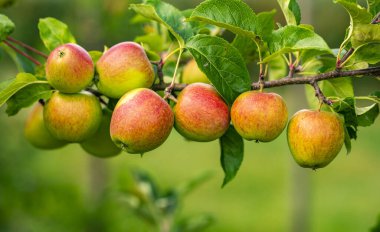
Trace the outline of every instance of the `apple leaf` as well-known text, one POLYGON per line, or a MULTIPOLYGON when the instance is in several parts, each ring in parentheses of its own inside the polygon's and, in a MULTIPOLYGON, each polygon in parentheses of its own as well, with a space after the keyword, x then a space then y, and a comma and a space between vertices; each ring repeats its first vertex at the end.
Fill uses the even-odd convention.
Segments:
POLYGON ((0 42, 6 39, 14 30, 15 26, 13 22, 6 16, 2 14, 0 14, 0 42))
POLYGON ((238 50, 222 38, 205 35, 196 35, 190 39, 186 45, 187 48, 195 59, 199 67, 207 76, 217 90, 229 105, 231 105, 237 96, 246 91, 249 91, 251 87, 251 80, 245 63, 238 50))
POLYGON ((221 156, 221 164, 225 174, 225 177, 222 186, 223 187, 230 181, 234 178, 238 171, 243 160, 244 152, 244 144, 243 139, 236 131, 231 124, 226 133, 220 138, 221 156))
POLYGON ((12 81, 8 80, 4 82, 6 82, 6 86, 1 85, 2 87, 1 91, 0 92, 0 107, 4 105, 4 103, 8 101, 12 96, 22 89, 30 85, 35 84, 47 84, 47 81, 39 80, 33 75, 28 73, 19 73, 12 81))
POLYGON ((372 15, 374 18, 380 11, 380 1, 376 0, 367 0, 368 10, 372 15))
POLYGON ((39 20, 38 27, 40 36, 46 48, 50 51, 63 44, 70 43, 76 43, 76 41, 74 37, 71 33, 67 25, 64 23, 56 19, 51 17, 47 17, 39 20))
POLYGON ((349 64, 354 64, 360 62, 365 62, 371 64, 375 64, 380 62, 380 42, 372 42, 361 45, 355 49, 353 54, 351 56, 349 62, 349 64))
POLYGON ((357 107, 356 110, 358 122, 358 126, 366 127, 372 125, 375 121, 377 117, 379 114, 379 105, 378 103, 374 103, 373 105, 365 107, 357 107))
POLYGON ((96 64, 99 59, 100 59, 103 54, 103 52, 95 50, 90 51, 88 52, 94 64, 96 64))
POLYGON ((332 54, 332 52, 322 37, 321 37, 313 31, 303 26, 289 25, 276 30, 272 33, 271 39, 268 44, 271 55, 264 58, 263 62, 268 62, 275 57, 285 53, 293 52, 297 51, 314 50, 324 53, 332 54))
POLYGON ((257 47, 253 40, 249 37, 240 35, 236 35, 234 39, 231 44, 232 45, 240 52, 242 57, 245 59, 246 63, 248 63, 259 57, 258 56, 257 47))
POLYGON ((0 43, 0 47, 5 51, 14 62, 16 64, 18 72, 24 72, 33 73, 34 71, 34 67, 35 67, 33 63, 25 57, 19 54, 13 50, 13 49, 2 43, 0 43))
POLYGON ((286 62, 282 56, 277 56, 268 63, 268 76, 269 80, 275 80, 283 78, 288 75, 288 66, 286 62))
POLYGON ((375 42, 380 43, 380 26, 375 24, 358 24, 358 25, 354 27, 352 34, 351 41, 352 46, 355 48, 359 47, 360 45, 365 44, 371 42, 375 42))
POLYGON ((296 0, 277 0, 277 1, 280 6, 282 10, 288 25, 299 25, 301 20, 301 13, 300 8, 296 0))
POLYGON ((356 114, 355 107, 355 101, 353 97, 348 97, 334 103, 333 107, 335 112, 339 113, 340 114, 344 117, 345 125, 346 128, 349 134, 351 139, 356 139, 357 135, 357 131, 358 121, 356 114))
POLYGON ((184 47, 185 42, 193 35, 192 29, 189 23, 185 22, 185 18, 181 11, 171 5, 167 3, 156 0, 147 0, 145 4, 130 4, 130 9, 134 10, 137 13, 147 18, 158 22, 165 26, 169 31, 176 39, 179 43, 181 47, 184 47))
POLYGON ((12 96, 7 102, 7 107, 6 112, 8 116, 12 116, 16 114, 23 108, 28 107, 40 99, 49 99, 53 91, 49 84, 43 83, 35 83, 30 85, 29 85, 21 89, 12 96))
POLYGON ((347 156, 351 151, 351 147, 352 149, 351 142, 351 138, 349 133, 347 127, 345 127, 345 135, 344 142, 346 150, 347 151, 346 154, 347 156))

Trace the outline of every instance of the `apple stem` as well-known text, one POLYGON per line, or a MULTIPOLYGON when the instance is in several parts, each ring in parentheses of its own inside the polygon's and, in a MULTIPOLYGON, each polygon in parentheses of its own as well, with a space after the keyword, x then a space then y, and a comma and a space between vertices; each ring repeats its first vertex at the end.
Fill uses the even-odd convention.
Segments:
POLYGON ((152 62, 151 60, 151 64, 156 65, 157 69, 157 75, 159 80, 159 84, 164 84, 164 78, 163 80, 164 76, 163 71, 164 62, 162 56, 160 60, 161 61, 156 62, 152 62))
POLYGON ((44 99, 40 99, 38 100, 39 104, 42 104, 40 105, 45 106, 46 102, 45 103, 44 99))
POLYGON ((2 41, 8 46, 11 48, 17 53, 25 57, 35 64, 35 65, 40 66, 41 64, 40 62, 31 56, 24 52, 19 49, 10 43, 6 40, 2 41))
POLYGON ((85 90, 91 93, 98 98, 99 102, 106 106, 107 106, 107 104, 102 97, 103 95, 99 92, 91 88, 86 88, 85 90))
MULTIPOLYGON (((179 65, 183 51, 182 47, 179 51, 179 53, 176 64, 174 72, 171 83, 170 84, 164 91, 165 93, 164 100, 169 99, 174 101, 175 97, 171 94, 173 89, 174 89, 175 83, 176 78, 179 65)), ((176 103, 176 100, 175 101, 176 103)))
POLYGON ((5 39, 11 42, 15 43, 33 52, 40 56, 45 58, 45 59, 49 58, 47 57, 49 56, 44 53, 34 48, 33 47, 26 44, 21 41, 15 39, 9 36, 5 39))

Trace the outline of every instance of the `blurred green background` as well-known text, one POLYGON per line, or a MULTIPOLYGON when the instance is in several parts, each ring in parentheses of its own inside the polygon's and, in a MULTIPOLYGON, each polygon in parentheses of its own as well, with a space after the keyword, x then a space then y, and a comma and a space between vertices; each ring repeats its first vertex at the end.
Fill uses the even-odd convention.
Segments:
MULTIPOLYGON (((352 231, 367 231, 374 226, 380 211, 380 149, 379 145, 380 127, 379 120, 370 128, 360 128, 350 156, 345 156, 345 150, 326 168, 316 171, 302 169, 295 165, 287 146, 284 132, 275 142, 265 143, 245 142, 245 155, 243 164, 235 179, 222 190, 223 173, 219 163, 219 142, 201 143, 184 141, 174 129, 165 144, 141 157, 124 153, 115 158, 102 160, 89 156, 75 143, 57 151, 41 151, 33 148, 23 137, 23 127, 28 110, 24 110, 14 117, 7 117, 4 106, 0 111, 0 231, 152 231, 150 227, 132 213, 117 196, 118 191, 131 183, 130 171, 138 168, 149 173, 164 190, 209 171, 215 175, 187 197, 181 209, 181 215, 192 215, 205 212, 214 216, 215 221, 206 231, 352 231)), ((58 18, 68 24, 79 44, 89 50, 102 50, 104 45, 110 46, 121 41, 130 40, 142 32, 141 26, 129 24, 129 20, 133 15, 128 9, 129 0, 19 0, 12 7, 0 10, 14 21, 17 27, 13 37, 44 50, 38 35, 37 24, 39 18, 50 16, 58 18)), ((349 18, 344 9, 328 0, 305 0, 300 2, 303 15, 302 23, 311 23, 332 48, 338 47, 343 37, 349 18)), ((284 96, 288 105, 290 114, 307 107, 303 85, 272 89, 284 96)), ((17 71, 10 58, 3 54, 0 63, 0 81, 14 77, 17 71)), ((361 79, 354 82, 357 95, 366 94, 379 87, 378 81, 361 79)), ((257 12, 278 8, 275 1, 252 1, 246 1, 257 12)), ((169 0, 172 4, 181 9, 194 8, 200 1, 169 0)), ((276 20, 284 24, 282 15, 278 9, 276 20)))

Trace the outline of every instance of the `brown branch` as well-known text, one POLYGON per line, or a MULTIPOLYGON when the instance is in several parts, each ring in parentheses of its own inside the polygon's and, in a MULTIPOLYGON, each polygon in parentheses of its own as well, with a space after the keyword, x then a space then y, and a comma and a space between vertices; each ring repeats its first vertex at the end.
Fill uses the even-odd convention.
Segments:
POLYGON ((331 106, 332 105, 332 101, 326 98, 319 86, 317 82, 318 81, 312 81, 312 83, 311 84, 315 91, 315 96, 319 98, 320 103, 324 103, 331 106))
POLYGON ((9 36, 7 38, 8 42, 9 41, 17 44, 37 54, 38 55, 39 55, 47 59, 48 57, 49 56, 44 53, 24 43, 9 36))
POLYGON ((371 24, 375 24, 379 23, 380 17, 380 12, 378 12, 376 16, 375 16, 371 22, 371 24))
POLYGON ((14 46, 6 40, 2 41, 8 46, 14 50, 16 52, 25 57, 38 66, 42 65, 41 64, 39 61, 22 51, 16 47, 14 46))

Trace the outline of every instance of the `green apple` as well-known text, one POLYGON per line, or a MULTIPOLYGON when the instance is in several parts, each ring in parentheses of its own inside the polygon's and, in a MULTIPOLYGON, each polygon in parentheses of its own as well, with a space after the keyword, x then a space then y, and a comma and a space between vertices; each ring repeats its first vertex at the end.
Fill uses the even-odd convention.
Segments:
POLYGON ((167 102, 152 90, 144 88, 139 88, 128 92, 118 101, 111 118, 110 131, 111 137, 115 144, 129 153, 136 154, 141 154, 147 152, 156 148, 163 144, 169 135, 172 129, 174 120, 173 112, 167 102))
POLYGON ((89 85, 91 83, 94 76, 94 65, 90 56, 88 52, 84 49, 78 45, 70 43, 59 46, 54 49, 50 54, 47 60, 45 68, 46 70, 46 77, 50 85, 58 90, 63 93, 74 93, 79 92, 89 85))
POLYGON ((109 97, 114 98, 119 98, 129 91, 138 88, 148 88, 153 84, 155 75, 153 68, 143 48, 139 44, 132 42, 122 42, 112 47, 103 54, 96 64, 96 69, 99 75, 99 79, 96 84, 100 92, 109 97))
POLYGON ((210 83, 210 82, 206 75, 199 69, 195 60, 193 59, 192 59, 185 65, 183 69, 181 82, 184 83, 189 84, 199 82, 206 83, 210 83))
POLYGON ((244 138, 248 140, 254 140, 264 142, 269 142, 278 137, 285 128, 288 118, 288 113, 286 105, 282 97, 275 93, 265 93, 252 91, 248 91, 238 96, 231 107, 231 120, 237 132, 244 138))
POLYGON ((65 146, 67 142, 59 140, 52 135, 47 129, 44 122, 43 115, 43 111, 44 107, 38 102, 33 108, 27 119, 24 129, 24 135, 27 140, 35 147, 41 149, 54 149, 59 148, 65 146))
POLYGON ((46 127, 56 138, 70 142, 81 142, 95 134, 100 125, 102 117, 102 110, 98 99, 92 94, 85 92, 70 94, 61 93, 57 91, 52 96, 45 105, 43 114, 46 127))
POLYGON ((176 104, 174 107, 175 124, 174 125, 177 131, 188 140, 203 142, 206 142, 214 140, 220 137, 225 133, 229 126, 230 122, 229 110, 227 105, 213 86, 203 83, 194 83, 187 86, 179 93, 176 104))
POLYGON ((101 158, 112 157, 118 155, 121 151, 121 149, 115 145, 110 136, 110 124, 112 112, 107 109, 103 109, 103 115, 101 123, 99 128, 94 135, 90 137, 84 141, 80 144, 83 149, 90 154, 101 158))
POLYGON ((287 138, 289 147, 292 155, 296 162, 302 167, 315 169, 324 167, 330 163, 337 155, 343 146, 345 136, 343 119, 339 117, 336 113, 323 111, 305 110, 299 111, 290 119, 287 130, 287 138))

